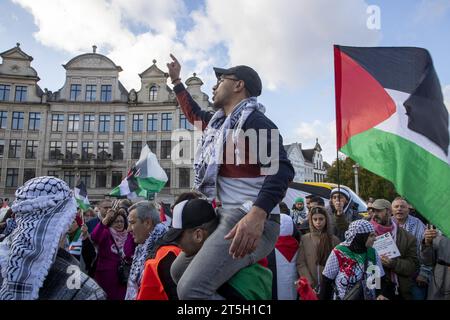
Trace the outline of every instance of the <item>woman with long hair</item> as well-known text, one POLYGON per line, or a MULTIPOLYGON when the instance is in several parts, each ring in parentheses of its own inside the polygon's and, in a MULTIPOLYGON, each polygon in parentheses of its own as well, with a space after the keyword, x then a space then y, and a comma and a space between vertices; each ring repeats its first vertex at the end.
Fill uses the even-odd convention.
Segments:
POLYGON ((328 214, 325 209, 321 207, 312 207, 308 217, 310 232, 302 236, 299 246, 297 260, 297 271, 300 277, 305 277, 318 294, 322 278, 322 272, 329 255, 334 247, 340 242, 338 238, 331 233, 331 231, 328 214))

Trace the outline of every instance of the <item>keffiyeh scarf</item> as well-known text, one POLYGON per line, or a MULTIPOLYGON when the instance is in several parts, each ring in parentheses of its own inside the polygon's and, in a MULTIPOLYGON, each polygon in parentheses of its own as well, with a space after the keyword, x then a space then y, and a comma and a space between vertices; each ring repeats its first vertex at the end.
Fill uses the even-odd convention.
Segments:
POLYGON ((0 245, 0 265, 2 281, 0 291, 0 300, 33 300, 37 299, 49 270, 55 259, 62 235, 66 233, 76 216, 76 202, 70 189, 65 182, 54 177, 43 176, 29 180, 26 184, 16 190, 16 199, 11 207, 15 215, 17 226, 14 230, 0 245))
POLYGON ((158 240, 165 234, 168 229, 167 225, 163 223, 158 223, 150 235, 144 243, 139 245, 136 247, 130 272, 125 300, 135 300, 137 296, 140 282, 142 277, 143 270, 147 255, 153 248, 158 240))
POLYGON ((369 221, 364 220, 360 219, 362 220, 357 220, 351 223, 348 229, 345 233, 345 241, 339 245, 346 246, 346 247, 350 246, 357 234, 371 233, 376 231, 375 230, 373 226, 369 221))
MULTIPOLYGON (((233 135, 232 135, 234 146, 238 145, 238 140, 242 127, 250 114, 255 110, 265 113, 265 108, 262 104, 258 103, 256 97, 251 97, 241 101, 227 117, 222 109, 218 110, 213 116, 209 122, 204 132, 195 156, 195 161, 194 166, 195 176, 194 187, 208 197, 215 197, 217 178, 219 169, 219 165, 222 161, 223 153, 223 147, 226 142, 226 138, 229 130, 233 129, 233 135)), ((240 165, 239 148, 235 148, 236 163, 240 165)))

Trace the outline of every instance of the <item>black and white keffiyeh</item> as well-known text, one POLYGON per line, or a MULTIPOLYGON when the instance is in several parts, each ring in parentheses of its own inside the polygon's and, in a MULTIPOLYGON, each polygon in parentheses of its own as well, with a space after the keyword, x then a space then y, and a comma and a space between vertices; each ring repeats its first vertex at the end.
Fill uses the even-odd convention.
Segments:
MULTIPOLYGON (((238 145, 238 140, 242 127, 250 114, 255 110, 265 113, 265 108, 262 104, 258 103, 256 97, 251 97, 241 101, 227 117, 222 109, 218 110, 213 116, 209 122, 204 132, 195 156, 195 161, 194 166, 195 176, 194 187, 208 197, 215 197, 216 188, 215 188, 220 164, 222 160, 223 152, 223 147, 226 142, 226 137, 229 130, 233 130, 233 141, 234 145, 238 145)), ((237 165, 242 160, 239 156, 239 148, 235 148, 237 165)))
POLYGON ((135 250, 132 264, 128 281, 127 290, 125 300, 135 300, 137 296, 139 287, 143 273, 144 265, 148 254, 153 248, 158 240, 165 234, 168 229, 167 225, 163 223, 158 223, 147 239, 144 243, 137 246, 135 250))
POLYGON ((36 300, 39 296, 39 292, 55 259, 62 235, 66 233, 75 218, 77 209, 76 202, 71 190, 64 181, 53 177, 45 176, 35 178, 28 181, 21 187, 17 189, 15 194, 16 198, 11 208, 15 215, 17 226, 14 230, 0 245, 0 268, 2 281, 0 291, 0 300, 36 300))
POLYGON ((345 233, 345 241, 341 243, 341 245, 346 246, 350 246, 353 240, 356 236, 358 234, 370 233, 374 233, 375 231, 374 227, 373 226, 370 222, 366 220, 361 219, 355 221, 350 224, 348 229, 345 233))

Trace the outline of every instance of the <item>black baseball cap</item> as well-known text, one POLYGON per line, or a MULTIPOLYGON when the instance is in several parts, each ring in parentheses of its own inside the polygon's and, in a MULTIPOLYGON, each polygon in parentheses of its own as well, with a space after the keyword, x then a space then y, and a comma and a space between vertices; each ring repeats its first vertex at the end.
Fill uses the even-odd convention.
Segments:
POLYGON ((243 80, 246 88, 251 96, 255 96, 256 97, 260 95, 262 90, 262 83, 260 78, 258 74, 255 70, 250 67, 243 65, 232 67, 228 69, 217 68, 213 68, 215 72, 217 78, 223 75, 233 75, 239 80, 243 80))
POLYGON ((207 200, 201 199, 193 199, 189 200, 185 200, 174 206, 172 214, 172 226, 166 233, 164 236, 164 240, 168 242, 174 242, 181 235, 183 231, 201 226, 203 224, 214 220, 217 216, 215 211, 211 204, 207 200))

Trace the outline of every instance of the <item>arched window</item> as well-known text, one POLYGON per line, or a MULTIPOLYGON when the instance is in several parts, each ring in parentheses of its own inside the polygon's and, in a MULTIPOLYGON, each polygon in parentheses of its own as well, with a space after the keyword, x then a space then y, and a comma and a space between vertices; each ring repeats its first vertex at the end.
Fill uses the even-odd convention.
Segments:
POLYGON ((157 92, 158 90, 156 86, 154 85, 150 87, 149 95, 150 101, 156 101, 157 99, 157 92))

